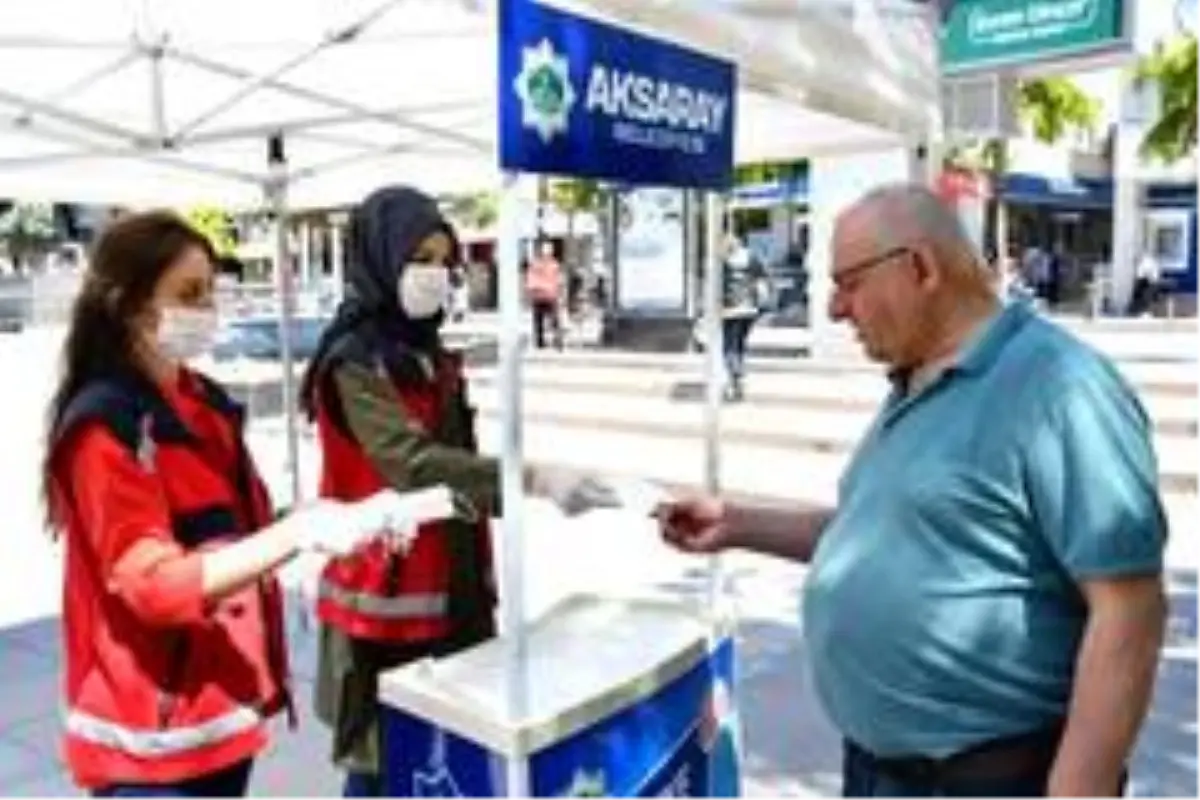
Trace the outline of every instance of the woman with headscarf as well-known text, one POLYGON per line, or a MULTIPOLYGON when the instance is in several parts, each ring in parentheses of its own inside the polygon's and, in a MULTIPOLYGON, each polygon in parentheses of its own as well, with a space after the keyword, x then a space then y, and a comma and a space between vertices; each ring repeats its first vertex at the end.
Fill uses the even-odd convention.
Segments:
MULTIPOLYGON (((500 513, 500 472, 498 460, 479 455, 460 356, 446 351, 440 336, 449 290, 449 270, 460 250, 455 232, 429 197, 408 187, 388 187, 371 194, 352 215, 346 297, 320 343, 301 388, 304 409, 316 421, 323 458, 321 495, 349 501, 390 485, 405 492, 442 484, 451 487, 461 511, 454 520, 421 526, 409 548, 401 552, 380 541, 329 564, 321 578, 317 613, 321 623, 316 694, 317 714, 333 729, 333 760, 347 770, 345 797, 382 795, 376 686, 379 672, 421 657, 448 655, 495 635, 495 599, 488 521, 500 513)), ((525 490, 548 497, 568 514, 617 504, 611 487, 574 470, 528 468, 525 477, 525 490)))

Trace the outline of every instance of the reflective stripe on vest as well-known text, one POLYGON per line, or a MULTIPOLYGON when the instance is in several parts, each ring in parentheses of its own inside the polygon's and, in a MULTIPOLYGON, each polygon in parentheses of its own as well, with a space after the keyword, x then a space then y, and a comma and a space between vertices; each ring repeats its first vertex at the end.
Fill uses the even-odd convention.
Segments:
POLYGON ((253 729, 262 721, 261 715, 252 707, 238 706, 228 713, 197 725, 174 727, 163 730, 149 729, 133 729, 111 721, 104 720, 78 710, 69 711, 65 723, 68 734, 91 743, 142 757, 170 756, 221 742, 253 729))
POLYGON ((319 588, 319 598, 358 613, 378 618, 395 619, 422 618, 446 615, 448 605, 448 599, 445 593, 406 594, 393 597, 386 597, 363 592, 358 592, 338 586, 323 578, 319 588))

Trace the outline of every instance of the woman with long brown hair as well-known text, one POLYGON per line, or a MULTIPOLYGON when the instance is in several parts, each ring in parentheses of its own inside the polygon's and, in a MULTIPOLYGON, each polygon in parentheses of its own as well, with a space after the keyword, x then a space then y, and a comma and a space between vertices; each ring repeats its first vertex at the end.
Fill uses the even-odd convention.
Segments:
POLYGON ((70 318, 60 381, 49 408, 43 487, 51 529, 66 535, 63 626, 65 661, 65 760, 77 783, 97 796, 239 796, 245 793, 253 759, 267 743, 266 720, 290 705, 280 589, 272 572, 303 550, 343 555, 389 527, 400 511, 398 494, 387 490, 353 505, 321 500, 274 522, 270 500, 243 441, 243 411, 217 383, 186 366, 210 348, 217 329, 214 295, 214 254, 207 240, 172 213, 154 212, 127 216, 106 229, 96 245, 70 318))

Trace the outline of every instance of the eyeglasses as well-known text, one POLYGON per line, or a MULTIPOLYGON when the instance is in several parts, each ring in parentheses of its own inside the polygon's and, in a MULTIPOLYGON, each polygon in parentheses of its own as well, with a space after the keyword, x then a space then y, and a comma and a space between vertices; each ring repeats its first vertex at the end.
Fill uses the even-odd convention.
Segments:
POLYGON ((859 283, 854 278, 901 255, 908 254, 914 252, 908 247, 896 247, 876 256, 865 259, 837 271, 830 276, 836 291, 851 291, 859 283))

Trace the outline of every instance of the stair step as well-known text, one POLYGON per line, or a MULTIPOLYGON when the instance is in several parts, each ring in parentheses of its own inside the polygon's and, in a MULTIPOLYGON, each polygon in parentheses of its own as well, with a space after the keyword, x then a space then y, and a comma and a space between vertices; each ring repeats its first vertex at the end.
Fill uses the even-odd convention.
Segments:
MULTIPOLYGON (((702 443, 704 434, 704 422, 698 408, 651 402, 643 398, 623 403, 611 397, 601 398, 605 408, 590 407, 577 396, 564 395, 561 402, 526 396, 522 417, 526 437, 541 427, 565 428, 584 433, 635 435, 642 440, 669 440, 702 443), (678 413, 682 407, 694 413, 678 413)), ((733 446, 762 447, 801 455, 826 454, 848 458, 870 422, 868 416, 816 412, 801 414, 785 413, 772 415, 764 409, 735 408, 730 411, 747 412, 736 416, 728 411, 722 414, 720 439, 723 449, 733 446)), ((1199 487, 1194 439, 1158 435, 1155 439, 1162 490, 1170 492, 1195 493, 1199 487)), ((498 422, 500 411, 493 398, 476 397, 481 420, 498 422)))

